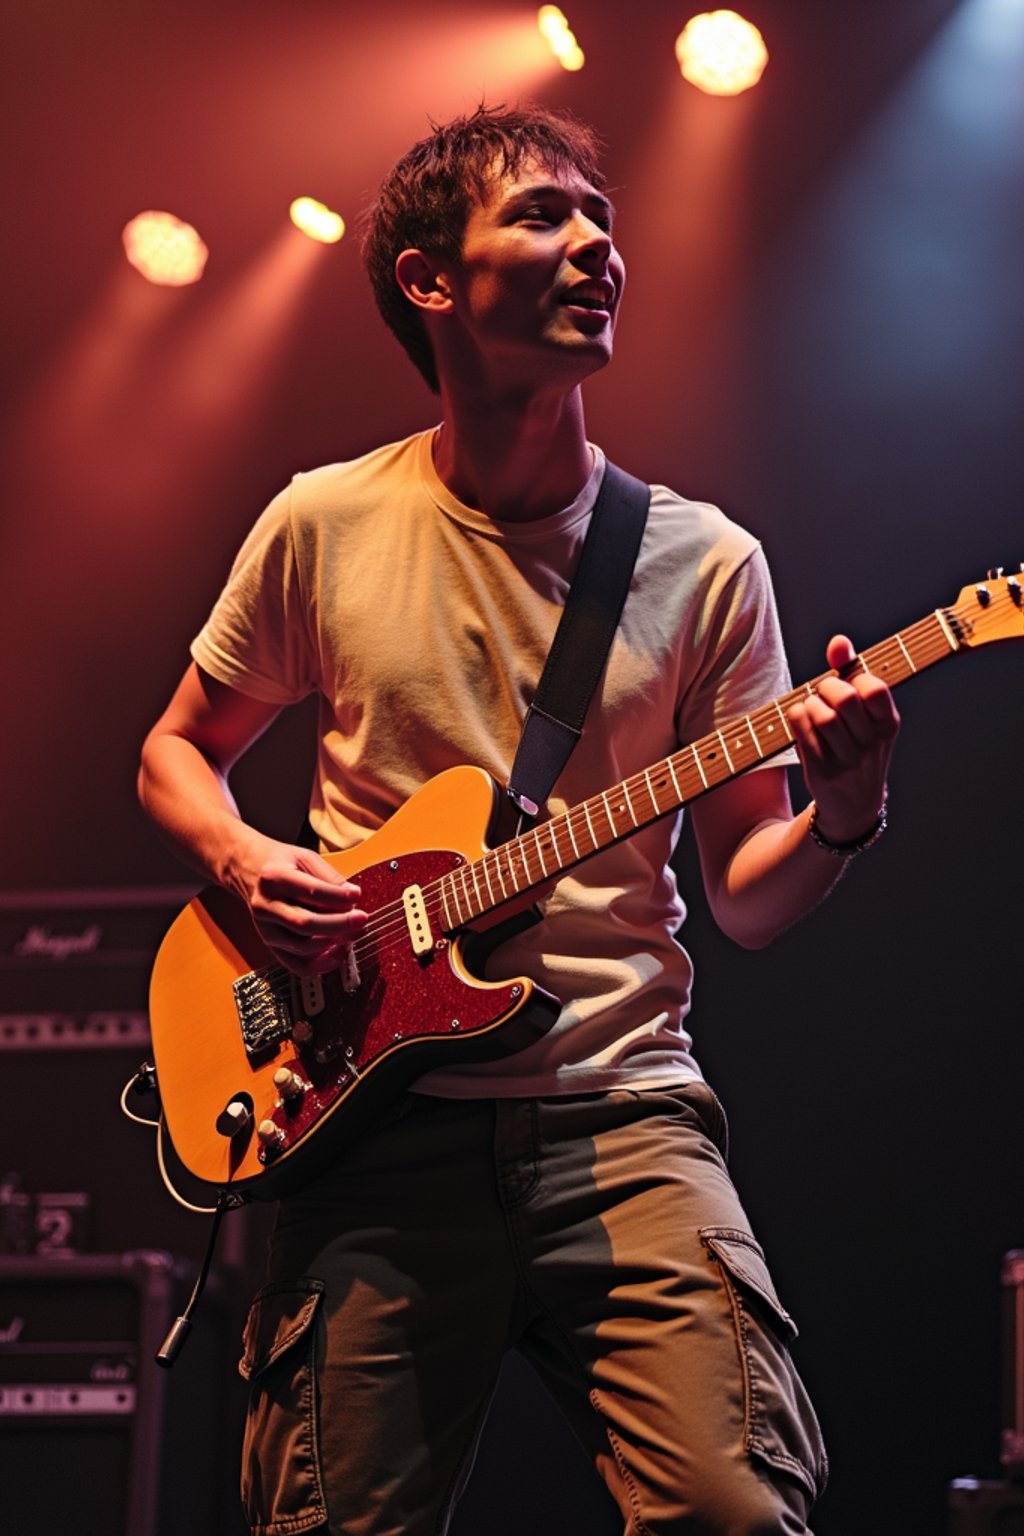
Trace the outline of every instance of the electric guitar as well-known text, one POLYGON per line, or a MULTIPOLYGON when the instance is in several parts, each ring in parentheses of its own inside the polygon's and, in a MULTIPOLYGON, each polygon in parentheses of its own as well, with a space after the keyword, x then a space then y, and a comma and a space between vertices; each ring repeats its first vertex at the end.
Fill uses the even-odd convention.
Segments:
MULTIPOLYGON (((342 875, 358 880, 369 922, 338 968, 312 980, 299 979, 274 960, 260 940, 242 900, 218 888, 199 894, 174 921, 157 953, 151 984, 151 1031, 163 1114, 175 1152, 188 1172, 203 1183, 247 1197, 276 1198, 304 1181, 385 1110, 399 1090, 438 1064, 493 1058, 523 1049, 552 1026, 560 1005, 527 978, 485 982, 472 969, 473 946, 486 931, 527 910, 567 869, 776 754, 792 742, 786 711, 816 688, 828 673, 741 717, 554 818, 493 847, 489 843, 504 796, 490 776, 478 767, 455 767, 432 779, 364 843, 326 858, 342 875)), ((964 648, 1024 635, 1022 579, 995 571, 983 582, 963 588, 957 600, 859 655, 851 670, 870 671, 892 687, 964 648)))

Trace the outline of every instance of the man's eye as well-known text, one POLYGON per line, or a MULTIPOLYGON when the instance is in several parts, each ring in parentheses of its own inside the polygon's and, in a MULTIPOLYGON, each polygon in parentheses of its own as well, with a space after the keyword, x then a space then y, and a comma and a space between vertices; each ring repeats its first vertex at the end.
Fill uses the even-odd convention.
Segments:
POLYGON ((551 210, 539 205, 531 205, 522 210, 520 217, 527 221, 534 222, 553 223, 557 221, 556 216, 551 210))

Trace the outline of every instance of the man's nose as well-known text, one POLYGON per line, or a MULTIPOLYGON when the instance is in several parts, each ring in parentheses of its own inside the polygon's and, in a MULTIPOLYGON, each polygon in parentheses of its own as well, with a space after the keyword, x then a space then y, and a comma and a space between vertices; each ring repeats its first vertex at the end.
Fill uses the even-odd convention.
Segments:
POLYGON ((574 260, 581 258, 600 261, 602 268, 607 263, 613 248, 613 243, 609 232, 603 229, 585 214, 579 213, 574 217, 570 247, 570 254, 574 260))

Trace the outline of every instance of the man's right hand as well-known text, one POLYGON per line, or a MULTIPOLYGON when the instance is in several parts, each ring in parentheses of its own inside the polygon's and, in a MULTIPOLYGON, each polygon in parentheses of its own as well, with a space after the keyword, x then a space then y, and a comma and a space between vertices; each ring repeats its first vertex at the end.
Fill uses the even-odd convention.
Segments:
POLYGON ((342 953, 364 930, 368 914, 359 906, 360 888, 340 874, 317 852, 254 834, 243 860, 233 860, 226 883, 245 899, 258 932, 271 953, 286 967, 300 976, 317 975, 339 964, 342 953))

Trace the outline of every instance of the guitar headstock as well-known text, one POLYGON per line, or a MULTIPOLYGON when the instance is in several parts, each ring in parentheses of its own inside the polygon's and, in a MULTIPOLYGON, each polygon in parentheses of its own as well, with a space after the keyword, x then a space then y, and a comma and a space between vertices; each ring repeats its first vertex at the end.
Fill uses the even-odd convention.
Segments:
POLYGON ((989 572, 984 581, 963 587, 955 604, 943 612, 960 643, 966 646, 982 645, 997 640, 1024 637, 1024 576, 1004 574, 1001 567, 989 572))

